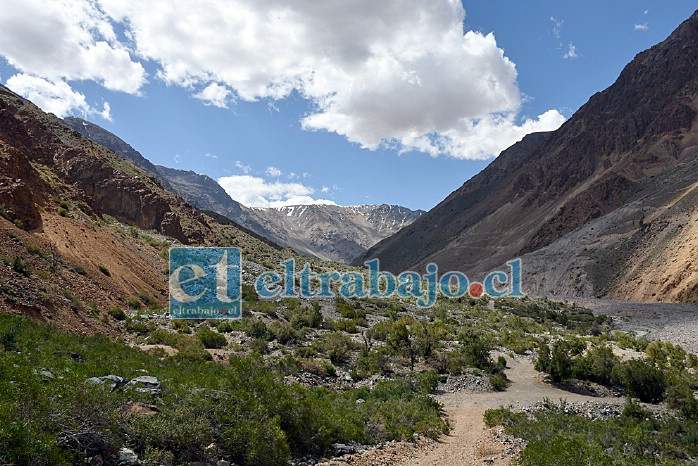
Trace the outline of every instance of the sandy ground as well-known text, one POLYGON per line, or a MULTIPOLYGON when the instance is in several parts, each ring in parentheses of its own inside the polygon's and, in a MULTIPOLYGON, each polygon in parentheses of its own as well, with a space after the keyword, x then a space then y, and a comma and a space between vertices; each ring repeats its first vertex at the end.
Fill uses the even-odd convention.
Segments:
POLYGON ((436 442, 398 443, 356 455, 346 462, 334 461, 328 464, 377 465, 433 466, 479 465, 508 465, 520 450, 513 439, 502 438, 501 430, 486 428, 483 419, 485 410, 502 406, 510 406, 516 409, 532 405, 547 398, 556 401, 564 399, 570 402, 580 402, 587 401, 623 405, 624 398, 596 398, 567 392, 545 383, 541 374, 535 371, 531 357, 518 356, 514 359, 507 358, 508 366, 506 373, 511 382, 506 391, 475 394, 464 391, 436 396, 443 403, 452 426, 452 432, 436 442))
MULTIPOLYGON (((476 465, 508 465, 517 455, 518 448, 515 440, 501 436, 501 430, 486 428, 483 419, 484 410, 501 406, 510 406, 514 409, 532 405, 546 398, 556 401, 562 399, 572 402, 588 401, 623 405, 624 398, 596 398, 567 392, 543 382, 542 374, 535 371, 531 357, 518 356, 514 359, 507 357, 508 367, 507 376, 511 382, 506 391, 500 392, 475 394, 464 391, 437 395, 437 399, 443 404, 452 426, 452 432, 435 442, 431 441, 405 442, 394 443, 355 455, 345 461, 333 461, 328 464, 366 466, 372 465, 439 466, 476 465)), ((609 300, 575 300, 575 302, 598 313, 613 316, 617 329, 635 332, 679 344, 691 352, 698 353, 698 305, 629 303, 609 300)))
POLYGON ((576 298, 572 301, 579 305, 591 309, 598 314, 608 315, 614 318, 615 328, 621 330, 635 332, 638 336, 645 335, 651 339, 659 339, 680 345, 689 352, 698 354, 698 304, 634 303, 602 299, 588 299, 576 298))

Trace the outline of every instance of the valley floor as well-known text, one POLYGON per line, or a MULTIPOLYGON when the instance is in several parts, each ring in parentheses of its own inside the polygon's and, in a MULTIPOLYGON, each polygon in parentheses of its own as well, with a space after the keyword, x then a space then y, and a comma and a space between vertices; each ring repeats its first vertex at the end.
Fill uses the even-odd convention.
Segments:
POLYGON ((571 300, 580 306, 593 310, 595 314, 601 314, 613 317, 616 330, 631 331, 640 336, 645 335, 651 339, 659 339, 680 345, 687 351, 698 355, 698 305, 692 304, 652 303, 632 303, 603 299, 586 299, 579 298, 571 300))
MULTIPOLYGON (((507 465, 516 457, 523 446, 521 441, 502 433, 502 428, 486 428, 483 418, 485 410, 502 406, 510 406, 517 411, 548 399, 556 402, 564 398, 567 402, 623 406, 625 399, 620 397, 595 397, 571 393, 545 382, 542 374, 534 369, 534 360, 529 356, 507 357, 508 368, 506 374, 511 383, 504 392, 473 393, 469 391, 440 394, 435 397, 444 405, 452 427, 450 434, 436 441, 401 442, 387 445, 355 455, 344 462, 333 461, 329 464, 350 464, 356 466, 381 465, 398 466, 507 465)), ((681 304, 631 303, 598 299, 574 300, 576 304, 592 309, 595 313, 612 316, 618 330, 635 332, 683 346, 687 351, 698 353, 698 306, 681 304)))
MULTIPOLYGON (((432 466, 446 466, 486 464, 491 465, 502 465, 507 464, 516 457, 519 450, 524 445, 513 438, 502 434, 499 428, 487 429, 482 418, 486 410, 503 406, 511 406, 516 410, 535 405, 547 398, 556 402, 561 399, 571 402, 581 402, 622 405, 625 399, 614 397, 598 398, 576 394, 563 390, 543 381, 543 374, 535 370, 533 359, 527 356, 517 356, 513 359, 507 356, 508 367, 506 374, 511 383, 505 392, 474 393, 463 391, 437 395, 437 399, 443 404, 452 426, 452 432, 436 442, 406 443, 385 446, 379 449, 367 451, 352 458, 346 463, 357 466, 379 465, 432 466)), ((337 460, 329 464, 338 464, 337 460)))

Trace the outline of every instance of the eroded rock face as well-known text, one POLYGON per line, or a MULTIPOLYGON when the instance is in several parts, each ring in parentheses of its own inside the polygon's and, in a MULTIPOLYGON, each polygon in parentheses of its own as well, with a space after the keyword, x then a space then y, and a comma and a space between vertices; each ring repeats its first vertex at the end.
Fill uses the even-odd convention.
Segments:
POLYGON ((50 198, 65 195, 80 203, 80 209, 89 215, 106 214, 146 230, 153 229, 174 237, 184 243, 201 242, 210 236, 211 232, 202 215, 175 195, 166 192, 154 176, 130 164, 119 156, 73 131, 52 115, 46 114, 29 102, 16 95, 4 87, 0 87, 0 203, 5 205, 2 215, 11 220, 20 219, 24 228, 33 230, 41 228, 41 217, 38 206, 46 205, 50 198), (182 225, 182 213, 189 217, 187 230, 182 225))
POLYGON ((639 55, 624 69, 613 86, 595 95, 554 133, 529 135, 499 155, 489 166, 408 227, 370 249, 354 263, 380 257, 381 267, 396 273, 405 270, 422 270, 427 263, 436 262, 442 270, 461 270, 476 278, 523 254, 535 268, 534 289, 549 293, 611 296, 627 299, 694 301, 698 272, 691 257, 693 249, 684 247, 695 213, 696 152, 698 142, 698 19, 698 11, 663 42, 639 55), (663 223, 673 228, 660 228, 663 223))

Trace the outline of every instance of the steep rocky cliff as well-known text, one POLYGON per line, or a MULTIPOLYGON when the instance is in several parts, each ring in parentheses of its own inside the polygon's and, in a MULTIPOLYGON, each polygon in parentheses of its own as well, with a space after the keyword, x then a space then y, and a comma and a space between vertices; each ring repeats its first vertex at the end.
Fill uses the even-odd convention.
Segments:
POLYGON ((356 262, 379 256, 384 267, 394 271, 423 267, 432 260, 444 268, 463 270, 476 275, 500 266, 509 259, 523 255, 529 262, 528 286, 533 292, 585 295, 606 295, 636 299, 697 301, 698 273, 692 259, 696 248, 682 246, 695 227, 696 205, 695 199, 698 98, 698 12, 661 43, 640 54, 624 69, 614 85, 590 98, 560 129, 548 135, 530 135, 501 154, 492 164, 411 225, 375 246, 356 262))

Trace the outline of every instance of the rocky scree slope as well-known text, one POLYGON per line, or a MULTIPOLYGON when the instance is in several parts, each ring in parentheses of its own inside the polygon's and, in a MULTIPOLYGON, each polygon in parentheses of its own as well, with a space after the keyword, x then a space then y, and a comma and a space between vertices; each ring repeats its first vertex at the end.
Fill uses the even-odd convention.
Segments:
POLYGON ((581 296, 609 296, 614 298, 656 301, 698 301, 698 271, 695 265, 697 224, 698 98, 698 11, 680 26, 668 39, 644 52, 627 65, 611 88, 596 94, 554 133, 530 135, 502 153, 485 169, 416 221, 371 249, 354 262, 380 257, 383 267, 396 272, 413 268, 422 269, 429 262, 436 262, 443 269, 463 270, 476 278, 518 256, 524 256, 524 283, 529 292, 581 296))

